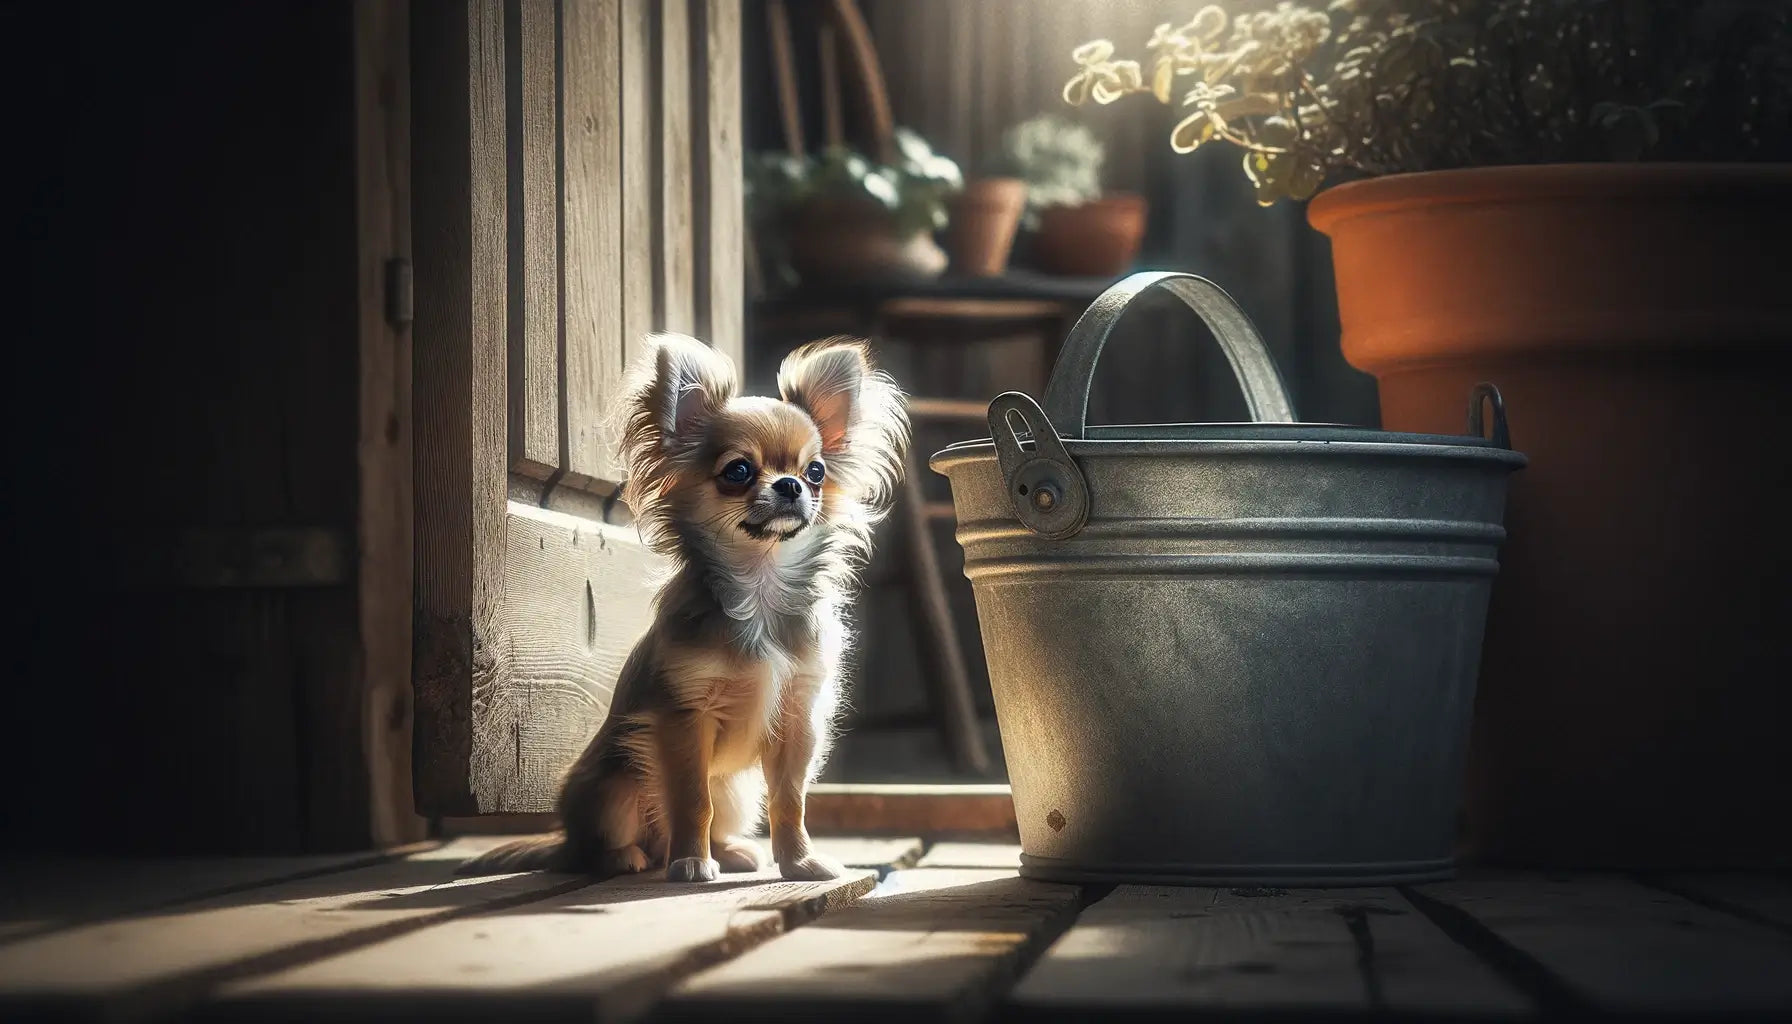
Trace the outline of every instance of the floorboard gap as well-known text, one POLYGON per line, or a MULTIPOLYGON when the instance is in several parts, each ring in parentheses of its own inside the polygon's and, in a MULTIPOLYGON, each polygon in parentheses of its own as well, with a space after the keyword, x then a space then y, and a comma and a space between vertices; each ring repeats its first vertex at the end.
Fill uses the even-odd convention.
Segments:
POLYGON ((1773 930, 1783 935, 1792 936, 1792 925, 1760 913, 1752 907, 1674 883, 1670 880, 1642 873, 1627 876, 1634 882, 1705 907, 1773 930))
POLYGON ((1108 883, 1082 885, 1074 910, 1053 921, 1029 942, 1017 949, 1012 971, 997 979, 986 1010, 981 1019, 1006 1023, 1029 1020, 1033 1014, 1029 1009, 1015 1006, 1009 1001, 1013 990, 1054 944, 1073 928, 1085 910, 1113 893, 1117 885, 1108 883))
POLYGON ((1409 886, 1401 886, 1397 889, 1408 901, 1453 940, 1486 963, 1504 980, 1532 999, 1543 1017, 1587 1018, 1595 1013, 1595 1006, 1531 955, 1507 943, 1470 914, 1457 907, 1430 897, 1409 886))

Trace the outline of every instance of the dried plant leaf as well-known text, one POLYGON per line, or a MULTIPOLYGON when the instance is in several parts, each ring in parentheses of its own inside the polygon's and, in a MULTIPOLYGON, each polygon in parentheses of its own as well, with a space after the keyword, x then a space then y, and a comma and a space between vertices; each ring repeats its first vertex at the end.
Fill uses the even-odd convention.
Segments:
POLYGON ((1115 51, 1114 44, 1108 39, 1097 39, 1079 46, 1072 54, 1072 59, 1078 63, 1086 66, 1105 62, 1109 60, 1115 51))
POLYGON ((1286 1, 1230 16, 1219 5, 1205 5, 1184 25, 1158 24, 1146 47, 1152 58, 1150 81, 1141 81, 1138 63, 1113 59, 1113 43, 1099 39, 1076 50, 1080 73, 1065 86, 1066 101, 1108 103, 1140 91, 1171 105, 1181 75, 1196 82, 1181 95, 1188 112, 1169 133, 1173 151, 1187 152, 1217 138, 1245 149, 1242 165, 1261 202, 1310 196, 1335 172, 1373 175, 1504 163, 1647 159, 1792 160, 1792 4, 1767 0, 1336 0, 1286 1))
POLYGON ((1173 60, 1168 58, 1159 58, 1154 68, 1152 90, 1153 94, 1160 102, 1169 103, 1175 74, 1175 65, 1173 60))

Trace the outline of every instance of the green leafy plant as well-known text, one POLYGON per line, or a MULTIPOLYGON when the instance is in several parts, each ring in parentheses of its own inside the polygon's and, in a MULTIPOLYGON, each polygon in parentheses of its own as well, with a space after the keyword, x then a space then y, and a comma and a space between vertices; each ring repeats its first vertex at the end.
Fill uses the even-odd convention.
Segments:
POLYGON ((1147 45, 1149 63, 1114 58, 1113 43, 1097 39, 1073 51, 1079 69, 1063 90, 1068 103, 1108 102, 1145 92, 1168 104, 1179 96, 1187 114, 1171 131, 1171 147, 1181 153, 1218 140, 1238 147, 1260 203, 1307 198, 1331 178, 1506 164, 1636 160, 1792 160, 1792 4, 1773 0, 1335 0, 1326 6, 1288 2, 1234 16, 1208 5, 1184 26, 1159 25, 1147 45))
POLYGON ((1087 127, 1057 115, 1041 115, 1016 124, 1004 133, 1000 155, 992 162, 991 173, 1025 180, 1028 190, 1028 217, 1030 222, 1036 219, 1037 211, 1051 206, 1078 205, 1100 198, 1102 191, 1101 177, 1106 154, 1104 145, 1087 127))
POLYGON ((857 198, 878 204, 890 213, 896 232, 904 237, 945 227, 947 198, 962 188, 962 175, 956 163, 934 152, 920 136, 902 127, 895 131, 896 160, 886 165, 848 147, 831 147, 805 159, 778 152, 760 153, 747 164, 746 198, 755 220, 772 224, 800 204, 817 197, 857 198))

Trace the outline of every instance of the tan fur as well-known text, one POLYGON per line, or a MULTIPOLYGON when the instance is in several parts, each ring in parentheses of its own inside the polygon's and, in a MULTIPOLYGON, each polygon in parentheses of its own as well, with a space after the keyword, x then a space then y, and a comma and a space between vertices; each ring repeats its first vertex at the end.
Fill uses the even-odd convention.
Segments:
POLYGON ((835 878, 842 868, 814 852, 804 822, 805 792, 825 761, 841 691, 840 662, 849 639, 841 616, 858 568, 868 556, 872 526, 887 512, 903 465, 908 429, 899 391, 872 366, 865 344, 845 338, 817 342, 791 353, 779 371, 780 399, 737 397, 734 370, 725 358, 693 339, 664 335, 635 374, 620 445, 629 476, 625 494, 645 540, 677 565, 657 599, 655 621, 624 664, 606 721, 564 781, 559 806, 565 835, 502 846, 463 867, 465 874, 552 868, 610 875, 665 863, 670 881, 710 881, 721 872, 757 870, 765 855, 750 839, 769 801, 771 856, 787 879, 835 878), (727 480, 724 473, 739 459, 754 471, 746 483, 727 480), (804 476, 818 459, 826 468, 819 486, 804 476))

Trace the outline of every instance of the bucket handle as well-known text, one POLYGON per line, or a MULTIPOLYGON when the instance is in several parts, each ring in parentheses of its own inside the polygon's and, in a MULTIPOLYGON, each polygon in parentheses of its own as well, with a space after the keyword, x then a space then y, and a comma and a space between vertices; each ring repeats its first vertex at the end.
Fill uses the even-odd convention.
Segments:
POLYGON ((1255 327, 1240 306, 1219 286, 1201 277, 1181 272, 1140 272, 1120 280, 1094 300, 1066 337, 1046 390, 1044 410, 1060 436, 1079 439, 1086 437, 1088 401, 1095 365, 1113 329, 1137 296, 1153 287, 1176 296, 1204 321, 1221 347, 1244 394, 1253 422, 1294 423, 1296 417, 1278 370, 1255 327))

